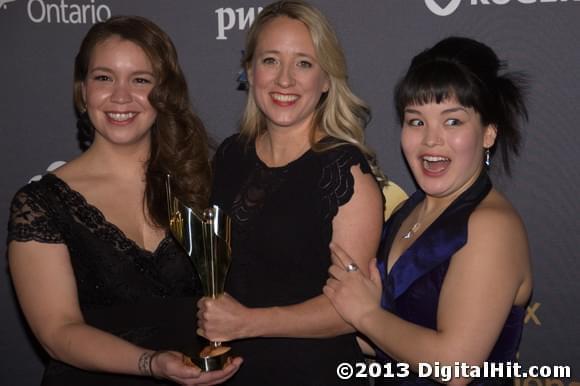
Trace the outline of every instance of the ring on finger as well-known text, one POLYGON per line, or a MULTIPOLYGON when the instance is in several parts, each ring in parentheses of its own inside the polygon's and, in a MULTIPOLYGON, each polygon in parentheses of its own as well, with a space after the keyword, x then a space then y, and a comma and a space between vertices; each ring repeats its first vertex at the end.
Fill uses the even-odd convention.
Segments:
POLYGON ((353 272, 358 271, 359 268, 358 267, 353 261, 346 266, 346 272, 353 272))

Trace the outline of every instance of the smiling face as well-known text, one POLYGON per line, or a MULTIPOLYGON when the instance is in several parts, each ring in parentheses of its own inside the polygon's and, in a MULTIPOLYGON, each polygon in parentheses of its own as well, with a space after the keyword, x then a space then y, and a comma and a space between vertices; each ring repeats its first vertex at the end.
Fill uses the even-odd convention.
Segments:
POLYGON ((130 145, 143 142, 148 144, 150 139, 150 129, 154 123, 157 115, 156 110, 151 106, 148 97, 155 84, 155 79, 151 62, 143 50, 133 42, 113 36, 96 45, 92 52, 86 78, 82 85, 82 92, 88 114, 95 129, 95 143, 105 140, 110 143, 121 145, 130 145))
POLYGON ((472 108, 468 108, 459 104, 454 97, 439 103, 429 103, 422 105, 409 105, 405 108, 403 126, 401 136, 401 143, 404 154, 416 180, 423 191, 430 196, 441 197, 458 194, 467 188, 478 176, 483 166, 483 160, 484 148, 489 148, 495 143, 496 131, 493 126, 483 126, 479 114, 472 108))
POLYGON ((328 77, 319 65, 314 45, 309 30, 301 21, 282 16, 275 18, 267 23, 260 32, 254 56, 248 72, 251 92, 259 108, 265 116, 267 120, 268 129, 283 128, 309 128, 317 105, 323 93, 328 91, 329 85, 328 77))

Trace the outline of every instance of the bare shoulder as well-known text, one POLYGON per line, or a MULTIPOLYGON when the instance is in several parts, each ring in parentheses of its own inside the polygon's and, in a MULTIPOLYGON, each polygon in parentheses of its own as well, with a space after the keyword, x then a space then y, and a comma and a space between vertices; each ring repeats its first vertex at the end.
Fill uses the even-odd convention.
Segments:
POLYGON ((381 196, 381 192, 378 184, 373 174, 363 172, 360 165, 353 165, 351 168, 351 173, 354 179, 355 183, 355 191, 357 187, 360 191, 363 189, 373 196, 380 198, 381 196))
POLYGON ((369 221, 376 220, 382 224, 383 214, 383 202, 382 195, 375 177, 370 173, 364 173, 361 169, 359 165, 353 165, 350 170, 354 180, 354 191, 350 200, 343 206, 339 210, 339 215, 349 214, 346 216, 350 219, 361 216, 369 221))
POLYGON ((73 159, 52 172, 73 190, 79 192, 90 202, 95 199, 99 200, 117 199, 110 189, 115 187, 117 181, 111 180, 108 172, 104 169, 95 168, 95 163, 91 156, 88 151, 73 159))
POLYGON ((470 217, 469 222, 470 237, 485 236, 493 236, 499 239, 509 238, 513 241, 515 237, 522 237, 527 239, 525 227, 520 215, 506 197, 497 190, 493 189, 489 193, 474 211, 470 217))
POLYGON ((90 168, 87 167, 87 163, 85 159, 86 158, 84 154, 79 156, 68 162, 51 172, 62 180, 72 185, 76 185, 83 182, 85 180, 90 177, 90 168))
POLYGON ((499 283, 503 286, 513 286, 515 290, 515 304, 524 304, 530 296, 532 285, 531 261, 527 235, 524 224, 520 216, 511 203, 500 193, 493 188, 471 215, 468 224, 468 239, 466 245, 453 256, 452 264, 458 271, 463 273, 468 272, 473 281, 480 280, 484 283, 494 282, 499 283))
POLYGON ((471 215, 468 224, 468 237, 467 244, 463 249, 467 252, 461 255, 474 256, 474 263, 482 268, 486 265, 492 266, 496 268, 501 267, 506 270, 512 269, 516 272, 529 271, 529 249, 527 235, 524 224, 519 214, 505 196, 493 188, 471 215))
POLYGON ((468 224, 468 236, 467 249, 474 251, 485 251, 487 256, 485 260, 492 261, 496 264, 529 264, 529 252, 527 235, 524 224, 519 214, 505 196, 493 188, 471 215, 468 224))

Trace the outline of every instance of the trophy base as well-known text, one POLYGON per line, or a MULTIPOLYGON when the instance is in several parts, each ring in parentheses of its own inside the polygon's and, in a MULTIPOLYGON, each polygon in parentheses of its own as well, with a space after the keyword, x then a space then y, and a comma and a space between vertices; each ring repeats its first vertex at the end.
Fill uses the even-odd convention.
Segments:
POLYGON ((206 346, 200 353, 194 362, 188 357, 184 357, 184 363, 190 366, 197 365, 202 371, 206 372, 210 371, 221 370, 229 361, 231 357, 231 347, 225 346, 211 347, 213 346, 206 346))

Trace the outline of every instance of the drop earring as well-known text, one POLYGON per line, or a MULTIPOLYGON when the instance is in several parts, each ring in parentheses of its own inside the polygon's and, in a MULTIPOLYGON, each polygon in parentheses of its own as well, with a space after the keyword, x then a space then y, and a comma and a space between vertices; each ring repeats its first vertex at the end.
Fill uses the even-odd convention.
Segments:
POLYGON ((489 148, 486 148, 485 151, 484 162, 485 166, 489 168, 491 164, 490 156, 490 152, 489 148))

